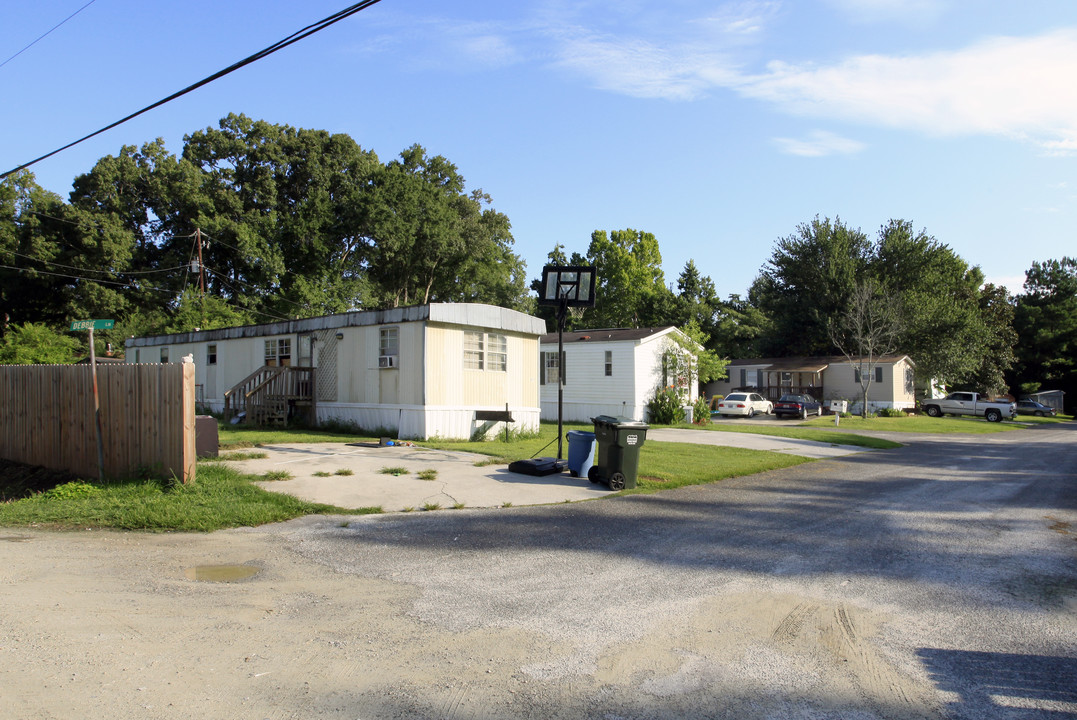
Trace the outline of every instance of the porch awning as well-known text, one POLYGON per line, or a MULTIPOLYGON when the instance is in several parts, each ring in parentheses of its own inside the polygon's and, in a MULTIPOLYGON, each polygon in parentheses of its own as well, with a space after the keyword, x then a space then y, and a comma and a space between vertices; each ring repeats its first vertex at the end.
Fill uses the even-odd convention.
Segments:
POLYGON ((829 366, 829 362, 825 360, 806 358, 791 358, 783 360, 779 360, 772 363, 763 370, 766 372, 805 372, 816 373, 821 372, 829 366))

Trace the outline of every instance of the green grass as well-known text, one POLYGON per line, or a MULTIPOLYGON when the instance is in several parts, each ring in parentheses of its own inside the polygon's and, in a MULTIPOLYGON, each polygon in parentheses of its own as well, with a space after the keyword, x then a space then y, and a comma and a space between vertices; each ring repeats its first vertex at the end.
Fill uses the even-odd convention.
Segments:
MULTIPOLYGON (((896 418, 875 417, 866 419, 857 416, 840 419, 840 428, 850 430, 942 434, 956 433, 965 434, 988 434, 1013 431, 1023 429, 1022 425, 1008 420, 997 423, 988 422, 984 419, 964 416, 959 417, 951 416, 932 418, 925 415, 910 415, 896 418)), ((833 417, 824 417, 811 419, 803 425, 813 428, 833 427, 833 417)))
POLYGON ((381 474, 386 474, 395 476, 399 476, 404 475, 408 473, 407 469, 403 467, 397 467, 384 467, 376 471, 381 474))
MULTIPOLYGON (((664 489, 711 482, 801 464, 810 459, 780 453, 696 444, 646 441, 641 449, 636 490, 621 491, 625 493, 652 492, 664 489)), ((441 449, 486 454, 495 457, 488 464, 505 463, 534 456, 556 456, 557 424, 543 423, 538 436, 507 443, 494 440, 473 442, 427 442, 422 444, 441 449)), ((801 430, 799 434, 791 434, 786 437, 834 435, 842 441, 851 436, 839 433, 801 430)), ((565 424, 564 430, 594 430, 591 424, 565 424)), ((876 441, 880 444, 864 444, 871 447, 900 447, 896 442, 876 441)), ((564 456, 567 457, 567 440, 564 445, 564 456)), ((837 442, 829 437, 824 442, 837 442)), ((796 428, 783 429, 794 433, 796 428)), ((862 438, 866 442, 876 439, 862 438)))
POLYGON ((219 463, 198 463, 196 482, 185 484, 155 480, 133 480, 113 482, 98 486, 98 493, 70 494, 58 499, 47 497, 43 492, 24 499, 0 503, 0 526, 34 525, 58 528, 106 528, 159 531, 212 531, 228 527, 255 526, 312 514, 334 514, 357 515, 379 512, 376 507, 353 510, 304 501, 286 494, 265 491, 251 482, 262 478, 245 474, 219 463))
POLYGON ((435 469, 426 469, 418 472, 417 475, 421 480, 432 481, 437 478, 438 471, 435 469))
POLYGON ((625 493, 642 492, 653 492, 659 490, 701 484, 793 466, 814 461, 808 458, 772 452, 695 444, 662 442, 658 443, 645 443, 641 449, 637 489, 621 491, 625 493))
MULTIPOLYGON (((900 443, 873 437, 858 435, 848 432, 842 432, 822 428, 833 427, 833 417, 820 425, 818 419, 807 422, 808 427, 792 424, 788 427, 725 423, 713 423, 701 426, 697 425, 685 425, 677 427, 700 429, 711 431, 755 434, 794 439, 798 439, 876 449, 887 449, 901 447, 900 443)), ((880 430, 887 429, 882 427, 875 428, 869 425, 853 428, 846 424, 848 420, 844 418, 841 421, 841 428, 867 430, 876 429, 880 430)), ((883 417, 876 420, 888 420, 883 417)))

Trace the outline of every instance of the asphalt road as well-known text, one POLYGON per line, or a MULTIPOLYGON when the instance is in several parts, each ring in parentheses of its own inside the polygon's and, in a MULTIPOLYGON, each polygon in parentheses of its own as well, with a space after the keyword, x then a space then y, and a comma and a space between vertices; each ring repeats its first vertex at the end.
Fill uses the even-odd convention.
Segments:
POLYGON ((297 520, 281 525, 200 536, 10 533, 0 551, 0 688, 17 717, 490 718, 701 718, 890 720, 894 718, 1077 719, 1077 422, 989 436, 901 436, 907 447, 827 459, 764 474, 656 494, 559 505, 297 520), (168 568, 200 557, 225 562, 244 553, 262 573, 235 585, 215 587, 165 575, 168 568))
MULTIPOLYGON (((375 517, 341 528, 314 520, 290 531, 305 555, 340 572, 410 584, 419 590, 409 613, 423 622, 454 633, 515 630, 544 637, 558 648, 515 669, 527 682, 513 696, 522 717, 648 717, 1041 718, 1077 717, 1077 424, 985 436, 919 436, 902 449, 866 453, 680 491, 573 505, 487 512, 375 517)), ((429 711, 421 694, 402 695, 399 716, 419 716, 429 711)))

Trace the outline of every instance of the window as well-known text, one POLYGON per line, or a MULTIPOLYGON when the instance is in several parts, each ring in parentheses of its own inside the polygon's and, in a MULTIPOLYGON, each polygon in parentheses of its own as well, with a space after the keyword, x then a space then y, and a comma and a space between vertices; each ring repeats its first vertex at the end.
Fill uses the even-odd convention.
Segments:
POLYGON ((558 354, 555 352, 542 352, 540 355, 541 368, 540 366, 540 384, 546 384, 555 385, 559 382, 560 376, 559 372, 560 368, 560 364, 558 361, 558 354))
MULTIPOLYGON (((874 382, 881 383, 883 382, 883 367, 877 364, 874 368, 874 382)), ((862 382, 862 377, 860 368, 854 368, 854 382, 858 383, 858 384, 862 382)))
POLYGON ((911 395, 915 394, 915 374, 912 368, 908 366, 905 366, 905 390, 907 394, 911 395))
POLYGON ((207 365, 213 365, 217 364, 217 344, 209 344, 207 347, 207 365))
POLYGON ((605 376, 612 377, 613 373, 613 362, 612 351, 605 351, 604 372, 605 376))
POLYGON ((140 363, 140 349, 136 348, 134 356, 134 360, 135 364, 140 363))
POLYGON ((484 368, 484 335, 482 332, 470 331, 464 331, 464 369, 481 370, 484 368))
POLYGON ((265 365, 270 366, 287 366, 291 365, 291 346, 290 339, 286 338, 279 338, 265 341, 265 365))
POLYGON ((396 327, 386 327, 379 330, 379 368, 392 368, 398 366, 399 354, 399 329, 396 327))
POLYGON ((499 334, 487 334, 487 368, 492 371, 507 372, 507 337, 499 334))
POLYGON ((486 334, 480 331, 464 331, 464 368, 474 370, 488 370, 502 372, 507 371, 507 336, 492 333, 486 334))
POLYGON ((160 349, 160 363, 169 363, 169 348, 165 347, 160 349))

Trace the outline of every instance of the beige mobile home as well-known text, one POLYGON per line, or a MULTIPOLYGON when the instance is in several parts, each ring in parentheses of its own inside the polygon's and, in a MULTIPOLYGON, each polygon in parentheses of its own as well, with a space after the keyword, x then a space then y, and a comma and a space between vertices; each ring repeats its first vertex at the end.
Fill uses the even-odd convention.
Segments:
POLYGON ((152 337, 130 338, 126 344, 126 362, 179 362, 188 354, 194 358, 200 403, 215 411, 245 413, 254 420, 273 421, 304 414, 319 421, 336 420, 355 424, 369 431, 389 431, 401 438, 469 438, 477 432, 494 432, 503 425, 476 419, 476 413, 510 410, 514 430, 537 431, 540 413, 538 382, 539 338, 545 331, 544 321, 524 313, 488 305, 443 303, 375 311, 362 311, 274 323, 152 337))
MULTIPOLYGON (((705 389, 707 396, 725 395, 735 390, 748 390, 760 393, 773 402, 786 393, 806 393, 825 403, 835 400, 846 400, 853 412, 858 412, 861 392, 859 363, 843 357, 791 357, 781 358, 732 360, 728 367, 728 380, 708 383, 705 389)), ((867 398, 870 411, 886 408, 906 409, 915 407, 914 363, 908 355, 895 355, 876 358, 867 398)))

